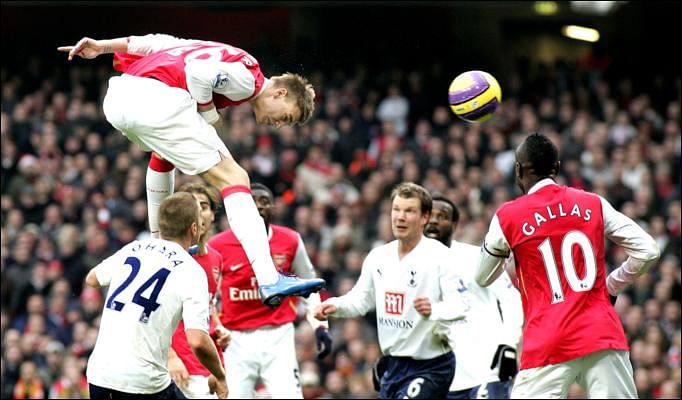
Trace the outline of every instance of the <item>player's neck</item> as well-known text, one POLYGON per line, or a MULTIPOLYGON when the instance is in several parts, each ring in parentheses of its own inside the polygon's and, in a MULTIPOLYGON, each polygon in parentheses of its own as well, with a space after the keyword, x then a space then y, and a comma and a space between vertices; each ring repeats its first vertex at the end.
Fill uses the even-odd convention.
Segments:
POLYGON ((556 176, 552 175, 548 175, 550 176, 529 176, 528 181, 528 183, 526 184, 524 193, 527 194, 531 191, 532 188, 536 186, 537 183, 541 181, 546 179, 550 179, 556 182, 556 176))
POLYGON ((208 252, 206 242, 199 242, 201 243, 197 243, 198 249, 197 255, 198 255, 202 256, 207 254, 208 252))
POLYGON ((398 248, 399 258, 401 259, 411 252, 417 245, 421 239, 422 235, 417 235, 415 238, 403 240, 398 240, 398 248))
POLYGON ((265 86, 260 93, 259 93, 250 100, 248 102, 252 108, 252 109, 256 110, 256 109, 260 108, 260 99, 265 97, 272 86, 272 81, 268 80, 264 83, 265 86))
POLYGON ((186 250, 193 245, 192 244, 192 240, 190 237, 180 238, 173 238, 165 237, 161 236, 160 238, 164 240, 170 241, 176 243, 186 250))

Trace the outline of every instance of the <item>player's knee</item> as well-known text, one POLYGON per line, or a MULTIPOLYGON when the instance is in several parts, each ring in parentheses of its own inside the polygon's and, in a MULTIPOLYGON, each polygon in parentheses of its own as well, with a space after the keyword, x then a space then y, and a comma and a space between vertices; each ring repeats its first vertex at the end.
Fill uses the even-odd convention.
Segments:
POLYGON ((237 168, 235 169, 234 174, 234 181, 233 185, 243 185, 249 187, 250 187, 250 179, 248 174, 245 169, 238 165, 236 165, 237 168))
POLYGON ((232 159, 224 159, 213 167, 201 175, 209 182, 209 183, 220 190, 225 187, 229 186, 238 185, 250 186, 250 182, 248 174, 243 168, 232 159))

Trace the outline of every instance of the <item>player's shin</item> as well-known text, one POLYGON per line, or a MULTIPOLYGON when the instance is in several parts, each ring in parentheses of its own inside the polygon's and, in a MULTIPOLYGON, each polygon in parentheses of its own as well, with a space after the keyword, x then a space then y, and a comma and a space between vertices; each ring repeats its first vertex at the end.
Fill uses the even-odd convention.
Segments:
POLYGON ((240 242, 251 264, 259 285, 267 285, 277 282, 278 276, 271 258, 267 234, 264 221, 260 215, 251 195, 250 189, 246 186, 240 185, 233 185, 223 189, 222 194, 228 221, 233 232, 240 242))
POLYGON ((165 198, 173 194, 174 188, 175 169, 173 164, 160 158, 153 152, 149 163, 146 175, 146 188, 148 212, 149 227, 152 237, 159 238, 158 210, 161 203, 165 198))

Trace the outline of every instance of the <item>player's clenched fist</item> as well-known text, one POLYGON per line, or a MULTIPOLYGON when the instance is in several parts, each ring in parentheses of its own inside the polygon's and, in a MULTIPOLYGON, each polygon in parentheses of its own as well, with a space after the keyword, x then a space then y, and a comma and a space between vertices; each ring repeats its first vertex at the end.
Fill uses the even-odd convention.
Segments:
POLYGON ((213 336, 219 349, 221 350, 228 346, 231 340, 231 333, 228 329, 221 325, 216 325, 213 336))
POLYGON ((316 319, 323 321, 326 320, 329 315, 334 313, 338 309, 334 305, 327 303, 324 302, 316 306, 314 315, 316 319))
POLYGON ((432 310, 431 303, 428 297, 421 296, 416 298, 415 297, 414 304, 413 302, 414 307, 421 315, 425 317, 429 317, 431 314, 432 310))

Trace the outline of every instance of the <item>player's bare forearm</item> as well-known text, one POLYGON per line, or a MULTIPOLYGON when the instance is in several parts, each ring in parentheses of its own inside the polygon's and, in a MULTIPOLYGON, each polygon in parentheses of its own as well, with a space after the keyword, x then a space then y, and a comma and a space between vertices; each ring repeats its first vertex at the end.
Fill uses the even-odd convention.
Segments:
POLYGON ((75 55, 85 59, 92 59, 102 54, 118 52, 127 52, 128 45, 127 38, 121 38, 97 40, 86 37, 84 37, 73 46, 59 46, 57 51, 68 52, 68 59, 72 60, 75 55))
POLYGON ((212 124, 221 139, 229 137, 229 135, 227 127, 223 118, 221 116, 216 123, 212 124))
POLYGON ((224 138, 228 136, 227 128, 225 125, 224 120, 218 112, 213 102, 204 105, 200 104, 197 105, 197 110, 205 121, 212 125, 215 129, 219 136, 219 137, 224 138))
POLYGON ((225 372, 221 364, 216 347, 209 335, 202 331, 194 329, 188 329, 186 333, 189 344, 197 358, 209 371, 212 374, 219 380, 225 380, 225 372))
POLYGON ((211 312, 212 316, 215 326, 213 337, 217 345, 222 349, 226 348, 229 344, 231 340, 231 332, 221 324, 223 323, 220 320, 218 312, 215 305, 211 305, 211 312))

